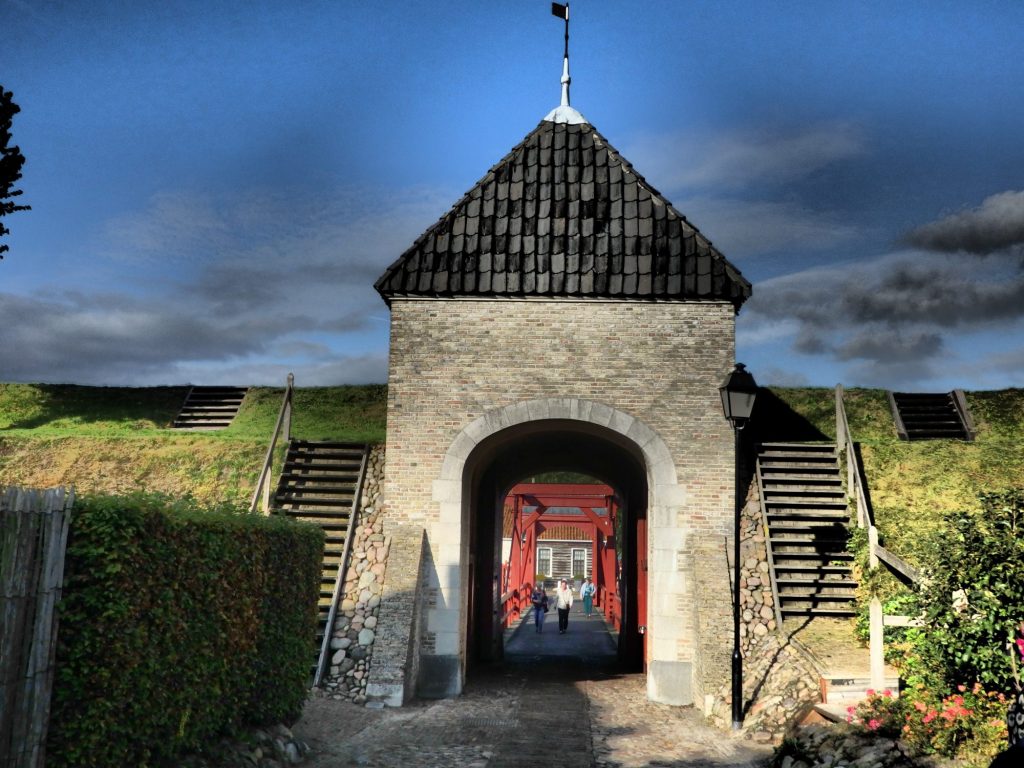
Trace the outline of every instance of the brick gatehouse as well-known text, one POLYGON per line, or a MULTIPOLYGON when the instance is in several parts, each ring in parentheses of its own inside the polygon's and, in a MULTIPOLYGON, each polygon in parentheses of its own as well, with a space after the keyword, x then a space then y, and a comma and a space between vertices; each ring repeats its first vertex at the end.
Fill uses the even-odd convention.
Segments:
POLYGON ((383 517, 395 541, 368 694, 396 705, 409 698, 457 695, 474 664, 501 657, 503 633, 496 617, 502 501, 509 488, 529 474, 557 469, 588 473, 616 489, 624 517, 621 660, 629 668, 646 669, 649 696, 658 702, 705 707, 728 680, 732 630, 727 542, 733 527, 734 448, 731 428, 722 413, 718 389, 733 367, 735 315, 752 290, 745 278, 575 110, 557 107, 387 269, 375 285, 392 311, 383 517))

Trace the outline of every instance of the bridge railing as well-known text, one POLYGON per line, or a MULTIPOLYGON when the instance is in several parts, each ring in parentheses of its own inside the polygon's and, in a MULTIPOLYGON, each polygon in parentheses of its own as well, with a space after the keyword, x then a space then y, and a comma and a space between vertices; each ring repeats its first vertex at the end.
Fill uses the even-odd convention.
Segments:
MULTIPOLYGON (((837 448, 847 467, 847 494, 854 500, 858 527, 867 529, 869 545, 869 569, 873 570, 882 565, 903 584, 917 584, 921 579, 919 571, 897 555, 880 544, 878 531, 876 527, 858 447, 852 439, 844 403, 844 389, 839 383, 835 389, 837 448)), ((885 615, 879 597, 873 596, 869 605, 870 657, 871 682, 876 691, 884 686, 884 626, 909 626, 919 624, 919 619, 909 616, 885 615)))
POLYGON ((511 589, 502 594, 500 598, 502 614, 502 627, 508 628, 522 617, 529 609, 531 605, 531 597, 532 589, 530 583, 525 583, 519 587, 511 589))
POLYGON ((599 585, 597 592, 597 605, 601 610, 606 620, 616 631, 620 631, 622 618, 621 602, 617 593, 613 590, 604 585, 599 585))

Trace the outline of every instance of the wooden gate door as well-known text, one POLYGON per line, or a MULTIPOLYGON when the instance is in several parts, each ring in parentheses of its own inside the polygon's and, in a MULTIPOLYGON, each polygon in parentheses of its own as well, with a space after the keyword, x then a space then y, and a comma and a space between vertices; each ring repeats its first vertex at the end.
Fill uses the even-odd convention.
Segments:
POLYGON ((640 632, 641 657, 643 661, 643 668, 646 673, 648 665, 647 615, 647 527, 645 518, 637 519, 636 552, 636 598, 638 631, 640 632))

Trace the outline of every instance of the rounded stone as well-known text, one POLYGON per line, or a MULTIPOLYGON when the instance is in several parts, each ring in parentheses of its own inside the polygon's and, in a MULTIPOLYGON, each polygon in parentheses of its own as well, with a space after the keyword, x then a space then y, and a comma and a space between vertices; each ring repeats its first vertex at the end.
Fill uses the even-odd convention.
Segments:
POLYGON ((361 646, 368 646, 372 645, 375 639, 375 634, 373 630, 367 628, 359 631, 358 641, 361 646))
POLYGON ((348 612, 354 610, 355 606, 355 602, 349 598, 345 598, 342 602, 341 607, 342 611, 348 612))
POLYGON ((342 649, 336 651, 332 657, 331 661, 332 665, 340 665, 342 661, 346 658, 346 650, 342 649))
POLYGON ((374 616, 368 616, 364 621, 364 626, 368 629, 374 629, 377 624, 377 618, 374 616))

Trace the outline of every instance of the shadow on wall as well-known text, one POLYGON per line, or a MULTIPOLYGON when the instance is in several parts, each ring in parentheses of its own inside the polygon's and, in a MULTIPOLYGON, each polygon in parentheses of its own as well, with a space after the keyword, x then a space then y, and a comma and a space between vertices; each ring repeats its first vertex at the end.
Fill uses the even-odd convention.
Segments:
POLYGON ((825 434, 805 417, 794 410, 768 388, 760 387, 758 391, 749 427, 750 437, 755 443, 774 442, 797 442, 834 441, 834 437, 825 434))

